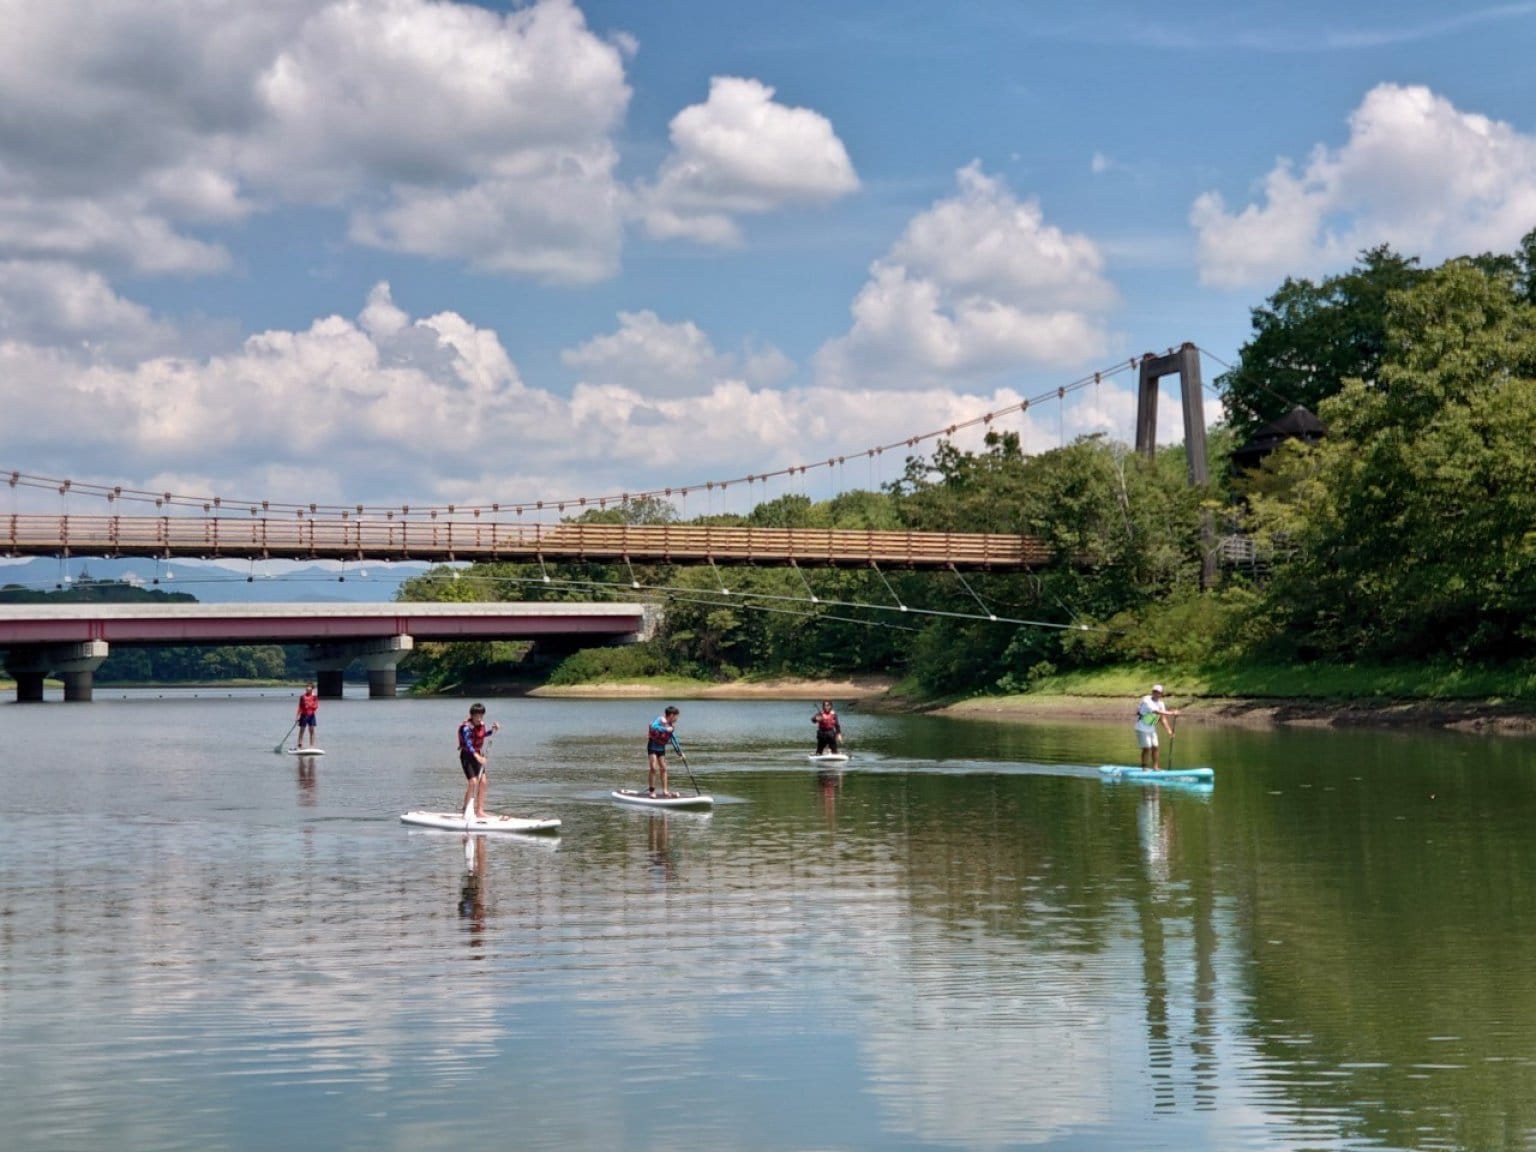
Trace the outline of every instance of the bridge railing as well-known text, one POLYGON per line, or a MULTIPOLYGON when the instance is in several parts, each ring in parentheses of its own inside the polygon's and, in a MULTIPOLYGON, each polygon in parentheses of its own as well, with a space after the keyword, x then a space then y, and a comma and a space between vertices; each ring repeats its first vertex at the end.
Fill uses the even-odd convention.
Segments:
POLYGON ((205 558, 383 560, 628 561, 647 563, 790 564, 817 567, 889 566, 918 568, 1015 569, 1038 567, 1051 560, 1051 550, 1037 538, 1005 534, 939 533, 834 529, 786 529, 684 525, 620 525, 577 523, 513 523, 476 519, 375 519, 161 516, 157 517, 13 514, 5 518, 0 548, 9 555, 198 557, 205 558))

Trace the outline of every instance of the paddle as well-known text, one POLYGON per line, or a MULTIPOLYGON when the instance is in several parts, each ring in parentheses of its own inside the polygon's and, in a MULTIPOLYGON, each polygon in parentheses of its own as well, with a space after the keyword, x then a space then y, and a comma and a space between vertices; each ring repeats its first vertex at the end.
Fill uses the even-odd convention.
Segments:
POLYGON ((485 761, 481 766, 479 775, 468 791, 468 799, 464 813, 466 823, 476 818, 475 813, 479 789, 488 787, 489 755, 495 732, 499 731, 499 723, 494 723, 483 741, 481 754, 485 761))
POLYGON ((1174 729, 1174 725, 1170 720, 1169 725, 1169 735, 1168 762, 1164 769, 1168 771, 1173 771, 1173 754, 1176 734, 1174 729))
POLYGON ((683 762, 691 782, 695 789, 696 795, 702 795, 701 789, 694 778, 687 758, 674 736, 671 743, 683 762))
POLYGON ((297 716, 294 721, 290 726, 289 730, 273 749, 274 754, 280 754, 284 751, 288 737, 294 730, 297 726, 298 722, 297 716))

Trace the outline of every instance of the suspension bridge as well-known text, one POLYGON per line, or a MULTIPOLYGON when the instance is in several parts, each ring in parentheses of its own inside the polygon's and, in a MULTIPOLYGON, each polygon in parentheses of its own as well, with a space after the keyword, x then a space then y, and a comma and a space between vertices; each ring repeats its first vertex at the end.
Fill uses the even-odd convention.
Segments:
MULTIPOLYGON (((421 562, 606 563, 630 566, 628 588, 644 591, 632 565, 781 566, 795 568, 852 568, 950 571, 968 590, 988 620, 1053 627, 1067 626, 999 617, 965 581, 964 572, 1030 571, 1057 559, 1044 540, 1020 534, 762 527, 708 523, 616 523, 586 514, 670 506, 673 498, 755 489, 823 467, 833 471, 850 460, 847 454, 811 464, 681 487, 515 503, 377 506, 307 504, 159 492, 9 472, 12 495, 56 492, 64 506, 57 515, 16 509, 0 519, 0 554, 12 557, 141 557, 157 559, 421 562), (68 501, 83 498, 103 502, 106 512, 72 513, 68 501)), ((601 634, 610 642, 642 635, 641 605, 569 605, 554 613, 503 611, 494 619, 442 618, 442 608, 398 603, 372 614, 319 605, 241 615, 199 605, 106 610, 87 604, 51 605, 45 610, 0 605, 0 644, 22 700, 42 700, 43 677, 49 670, 65 678, 66 700, 89 700, 92 675, 106 657, 109 641, 136 643, 309 640, 324 695, 340 695, 342 670, 359 661, 369 670, 370 695, 394 695, 396 665, 418 635, 430 639, 445 628, 469 629, 461 635, 601 634)), ((1182 384, 1186 457, 1191 484, 1206 480, 1205 439, 1198 348, 1188 343, 1163 355, 1146 354, 1033 399, 862 452, 870 461, 977 428, 991 430, 997 418, 1092 385, 1127 368, 1139 372, 1136 451, 1147 458, 1154 454, 1159 378, 1177 373, 1182 384)), ((1214 572, 1215 547, 1206 549, 1206 565, 1214 572)))
POLYGON ((461 561, 557 562, 604 561, 643 563, 844 567, 881 565, 911 569, 1016 570, 1036 567, 1050 561, 1053 552, 1037 538, 1019 535, 858 530, 782 529, 665 524, 621 525, 595 523, 511 524, 476 519, 364 520, 164 516, 16 515, 5 517, 0 532, 0 550, 11 556, 72 556, 225 559, 309 559, 448 562, 461 561))
MULTIPOLYGON (((687 486, 516 503, 381 506, 301 504, 156 492, 9 472, 9 488, 101 499, 108 513, 48 515, 15 511, 0 522, 0 552, 13 557, 137 557, 259 560, 613 562, 657 564, 772 565, 827 568, 880 566, 958 571, 1029 570, 1050 562, 1052 551, 1031 535, 731 526, 672 523, 601 523, 583 514, 705 494, 745 489, 819 468, 837 469, 851 458, 844 454, 816 463, 687 486), (122 513, 122 504, 152 505, 155 513, 122 513)), ((1183 388, 1185 438, 1191 483, 1206 480, 1205 438, 1198 348, 1188 343, 1163 355, 1146 354, 1016 404, 856 454, 872 460, 974 429, 990 429, 997 419, 1090 386, 1127 369, 1139 371, 1136 451, 1150 457, 1155 451, 1158 380, 1177 373, 1183 388)))

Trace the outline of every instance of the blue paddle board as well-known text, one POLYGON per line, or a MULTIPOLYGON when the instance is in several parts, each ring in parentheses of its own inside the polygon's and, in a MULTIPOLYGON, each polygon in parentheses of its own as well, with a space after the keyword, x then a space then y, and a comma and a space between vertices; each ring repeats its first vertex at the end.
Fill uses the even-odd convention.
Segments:
POLYGON ((1212 784, 1214 780, 1214 770, 1208 767, 1181 769, 1157 770, 1143 769, 1137 766, 1103 765, 1099 770, 1106 779, 1146 783, 1193 784, 1212 784))

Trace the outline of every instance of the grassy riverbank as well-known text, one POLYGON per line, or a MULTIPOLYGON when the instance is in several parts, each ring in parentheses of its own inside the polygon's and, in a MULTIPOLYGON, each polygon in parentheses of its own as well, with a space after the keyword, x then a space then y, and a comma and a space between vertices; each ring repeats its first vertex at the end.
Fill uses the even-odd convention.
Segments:
POLYGON ((1182 711, 1180 722, 1197 724, 1434 727, 1536 733, 1536 673, 1424 666, 1375 667, 1318 665, 1208 669, 1187 673, 1131 665, 1043 678, 1028 694, 950 698, 927 697, 910 681, 897 682, 885 677, 815 678, 750 678, 725 683, 677 677, 627 678, 557 686, 515 680, 484 682, 464 690, 469 695, 523 695, 545 698, 726 699, 831 699, 836 702, 856 701, 872 710, 925 712, 999 719, 1125 721, 1154 681, 1166 684, 1170 705, 1182 711))
POLYGON ((1043 678, 1030 693, 1010 696, 983 696, 946 702, 932 709, 952 715, 984 715, 1002 718, 1125 720, 1154 681, 1165 685, 1170 706, 1182 712, 1180 723, 1274 724, 1287 723, 1320 726, 1413 726, 1536 732, 1536 672, 1423 666, 1376 667, 1316 665, 1306 666, 1226 668, 1185 673, 1142 667, 1120 667, 1043 678))

